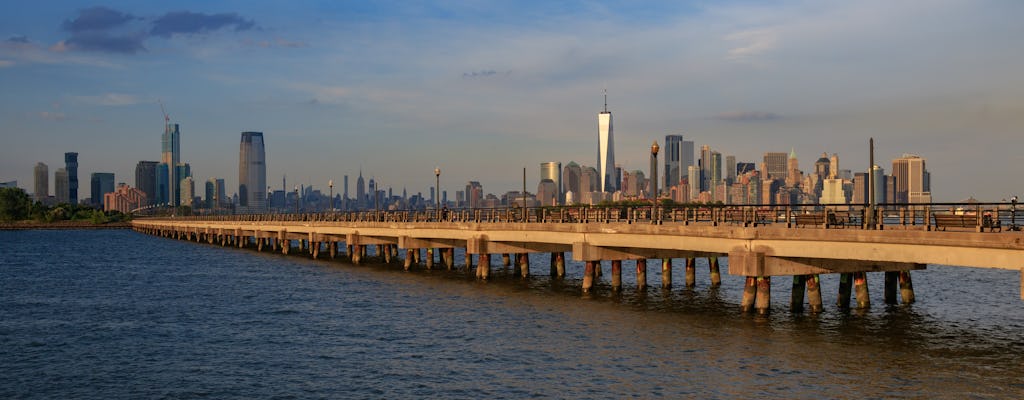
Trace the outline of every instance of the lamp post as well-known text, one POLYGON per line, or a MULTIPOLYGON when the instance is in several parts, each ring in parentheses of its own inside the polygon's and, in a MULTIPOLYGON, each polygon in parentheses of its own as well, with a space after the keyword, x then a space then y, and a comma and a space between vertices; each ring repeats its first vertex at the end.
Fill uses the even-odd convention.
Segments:
POLYGON ((435 188, 435 194, 434 192, 436 203, 436 209, 440 211, 440 197, 439 182, 439 178, 441 171, 439 167, 435 167, 434 171, 436 179, 435 188))
POLYGON ((656 140, 652 143, 651 150, 650 166, 651 182, 652 214, 652 223, 657 223, 656 216, 657 208, 658 188, 657 165, 657 155, 660 149, 656 140))
POLYGON ((295 199, 295 213, 298 214, 299 212, 299 189, 297 185, 294 187, 295 199))
POLYGON ((334 211, 333 202, 333 180, 329 180, 329 185, 330 191, 329 189, 330 197, 330 211, 332 212, 334 211))
POLYGON ((1011 231, 1017 231, 1021 229, 1017 226, 1015 222, 1015 217, 1016 205, 1018 201, 1018 197, 1016 195, 1011 198, 1011 227, 1008 229, 1011 231))

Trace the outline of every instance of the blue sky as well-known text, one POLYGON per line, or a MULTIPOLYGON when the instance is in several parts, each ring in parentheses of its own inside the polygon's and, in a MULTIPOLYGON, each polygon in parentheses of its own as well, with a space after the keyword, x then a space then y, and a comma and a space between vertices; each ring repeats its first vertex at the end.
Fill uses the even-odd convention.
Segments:
POLYGON ((486 191, 498 193, 519 188, 523 166, 528 168, 529 190, 535 190, 540 162, 596 164, 597 114, 605 86, 615 121, 616 159, 628 169, 647 169, 650 142, 673 132, 743 161, 760 162, 763 152, 796 150, 805 171, 821 152, 839 153, 841 169, 866 170, 868 137, 875 137, 879 164, 889 170, 891 159, 908 151, 927 158, 936 200, 1003 199, 1022 190, 1016 167, 1024 163, 1024 48, 1023 2, 1011 1, 868 1, 684 2, 488 2, 484 1, 408 2, 144 2, 10 1, 0 5, 0 158, 0 180, 18 180, 21 187, 31 188, 33 165, 42 160, 53 171, 62 166, 64 151, 80 152, 80 180, 87 182, 90 172, 115 172, 117 180, 133 184, 136 161, 159 160, 162 120, 158 99, 182 130, 182 159, 190 162, 197 181, 217 176, 236 188, 240 131, 265 131, 269 181, 276 189, 285 173, 291 185, 304 182, 320 187, 361 170, 398 191, 428 192, 437 165, 450 196, 468 180, 480 180, 486 191))

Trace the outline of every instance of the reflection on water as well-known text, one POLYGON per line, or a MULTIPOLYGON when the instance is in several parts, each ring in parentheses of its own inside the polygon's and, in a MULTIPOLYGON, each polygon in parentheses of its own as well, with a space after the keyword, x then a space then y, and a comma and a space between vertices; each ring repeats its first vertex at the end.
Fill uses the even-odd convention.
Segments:
POLYGON ((835 309, 836 276, 822 277, 824 314, 794 314, 787 310, 791 280, 773 279, 773 311, 767 318, 738 312, 743 280, 723 272, 721 288, 709 288, 705 260, 697 260, 697 287, 682 287, 683 263, 674 264, 675 288, 660 289, 660 265, 648 267, 648 289, 637 291, 633 262, 623 262, 623 291, 611 291, 609 264, 592 294, 581 295, 582 264, 568 261, 566 279, 550 279, 546 255, 531 256, 531 278, 518 278, 496 258, 489 282, 479 282, 462 269, 404 272, 399 264, 359 266, 174 241, 127 232, 0 232, 0 389, 0 397, 189 397, 242 398, 282 396, 364 398, 426 397, 471 398, 773 397, 777 398, 872 397, 956 398, 969 397, 1021 398, 1024 393, 1024 320, 1016 272, 934 266, 913 274, 918 303, 908 307, 882 305, 882 275, 870 275, 871 310, 842 312, 835 309), (64 243, 62 252, 39 243, 64 243))

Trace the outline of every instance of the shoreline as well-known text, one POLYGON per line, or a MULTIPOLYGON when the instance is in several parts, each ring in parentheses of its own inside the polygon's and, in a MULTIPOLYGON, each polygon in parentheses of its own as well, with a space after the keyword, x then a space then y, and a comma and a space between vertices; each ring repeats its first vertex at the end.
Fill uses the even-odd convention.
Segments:
POLYGON ((65 221, 50 223, 21 221, 12 223, 0 223, 0 231, 27 230, 61 230, 84 229, 129 229, 132 227, 130 222, 122 222, 102 224, 94 224, 88 221, 65 221))

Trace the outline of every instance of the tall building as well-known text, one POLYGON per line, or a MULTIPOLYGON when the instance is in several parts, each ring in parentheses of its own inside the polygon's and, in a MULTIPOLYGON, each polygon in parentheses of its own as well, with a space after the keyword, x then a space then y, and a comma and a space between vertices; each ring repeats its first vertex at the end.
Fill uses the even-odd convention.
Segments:
POLYGON ((798 159, 795 153, 795 150, 791 150, 791 151, 787 160, 787 165, 786 186, 791 187, 795 187, 800 184, 802 179, 801 174, 799 167, 798 159))
POLYGON ((700 191, 710 191, 711 185, 711 150, 709 145, 702 145, 700 152, 700 179, 699 183, 700 191))
POLYGON ((602 191, 611 193, 618 190, 619 184, 615 168, 613 123, 612 114, 607 108, 607 93, 605 90, 605 99, 604 110, 598 114, 599 143, 598 152, 598 162, 600 185, 602 191))
POLYGON ((696 201, 701 191, 700 188, 700 170, 699 166, 695 165, 691 165, 687 167, 689 190, 690 188, 689 199, 692 201, 696 201))
POLYGON ((931 203, 930 178, 930 174, 926 168, 926 159, 917 155, 909 154, 905 154, 901 157, 893 160, 892 175, 895 179, 895 202, 900 203, 931 203))
POLYGON ((556 193, 556 205, 564 203, 564 193, 562 190, 562 171, 561 162, 545 162, 540 164, 540 180, 549 179, 555 185, 554 190, 556 193))
POLYGON ((180 129, 178 124, 171 124, 165 119, 165 131, 162 136, 162 146, 161 163, 164 164, 167 176, 166 181, 162 178, 158 178, 158 185, 164 181, 166 186, 164 190, 167 197, 160 199, 172 206, 176 206, 180 204, 179 184, 182 178, 178 173, 177 167, 180 162, 180 129))
POLYGON ((54 191, 57 203, 69 203, 69 192, 68 188, 69 184, 69 180, 67 172, 65 168, 60 168, 55 171, 54 182, 55 191, 54 191))
POLYGON ((681 177, 681 161, 683 136, 675 134, 665 135, 663 150, 664 166, 664 177, 663 188, 667 189, 679 184, 681 177))
POLYGON ((361 168, 360 168, 358 177, 356 183, 356 209, 364 209, 367 203, 365 183, 362 173, 361 168))
POLYGON ((114 192, 115 188, 114 184, 115 178, 114 173, 103 173, 92 173, 90 178, 91 198, 92 206, 99 208, 103 206, 104 194, 114 192))
POLYGON ((78 204, 78 192, 79 186, 78 173, 78 153, 74 152, 65 152, 65 168, 67 179, 67 202, 71 204, 78 204))
POLYGON ((48 166, 42 162, 38 162, 34 168, 34 197, 36 201, 41 202, 45 201, 49 195, 48 166))
POLYGON ((735 181, 737 169, 736 166, 737 164, 735 155, 726 155, 725 158, 725 174, 724 178, 727 183, 731 185, 735 181))
POLYGON ((239 166, 239 206, 248 212, 261 212, 266 210, 266 172, 264 139, 262 132, 242 132, 241 136, 239 166))
MULTIPOLYGON (((135 173, 135 188, 143 192, 146 196, 147 201, 153 203, 157 203, 157 166, 159 163, 155 161, 139 161, 136 166, 135 173)), ((143 206, 148 205, 143 203, 143 206)))
POLYGON ((218 204, 216 198, 216 179, 211 177, 206 181, 205 186, 204 206, 208 209, 212 209, 217 208, 218 204))
POLYGON ((538 184, 537 195, 537 199, 540 203, 541 206, 553 206, 558 205, 558 197, 559 193, 553 180, 546 178, 542 178, 538 184))
POLYGON ((123 213, 127 213, 137 208, 144 206, 147 202, 145 195, 142 191, 121 183, 115 191, 104 194, 102 202, 104 211, 118 211, 123 213))
POLYGON ((194 204, 195 193, 194 180, 190 175, 181 180, 180 185, 180 201, 179 206, 195 207, 198 205, 194 204))
MULTIPOLYGON (((574 199, 579 199, 581 187, 582 169, 577 163, 570 161, 563 170, 563 174, 562 191, 563 195, 571 192, 575 196, 574 199)), ((568 204, 568 200, 564 201, 568 204)))
POLYGON ((786 179, 787 175, 787 154, 783 152, 766 152, 763 157, 764 169, 768 179, 786 179))

